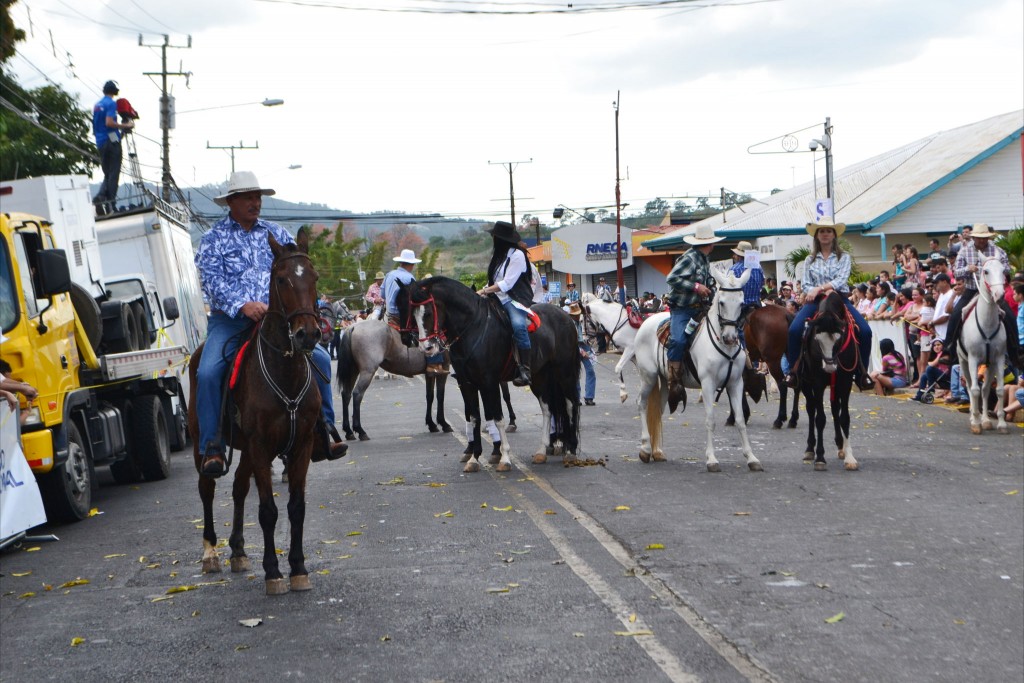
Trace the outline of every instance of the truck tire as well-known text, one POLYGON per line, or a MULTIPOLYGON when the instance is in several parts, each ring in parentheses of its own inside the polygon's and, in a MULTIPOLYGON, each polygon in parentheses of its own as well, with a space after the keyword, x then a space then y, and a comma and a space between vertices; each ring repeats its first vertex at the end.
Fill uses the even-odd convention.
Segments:
POLYGON ((93 349, 97 349, 102 339, 103 326, 100 307, 86 289, 72 281, 70 294, 74 310, 82 324, 89 342, 93 349))
POLYGON ((143 395, 132 399, 133 411, 132 427, 133 433, 133 448, 144 477, 148 482, 166 479, 170 473, 170 454, 169 431, 159 396, 143 395))
POLYGON ((122 427, 125 431, 126 447, 127 453, 123 459, 110 464, 110 472, 116 483, 123 485, 136 483, 143 481, 143 474, 138 457, 138 450, 135 446, 134 439, 134 432, 132 426, 135 419, 133 402, 125 401, 118 406, 121 416, 122 427))
POLYGON ((175 452, 185 449, 188 444, 187 413, 187 404, 181 387, 179 385, 178 392, 178 406, 173 418, 173 423, 171 431, 171 450, 175 452))
POLYGON ((139 302, 135 302, 130 305, 135 316, 136 328, 137 350, 144 350, 149 348, 152 342, 149 321, 143 304, 139 302))
POLYGON ((103 303, 101 307, 103 320, 103 339, 106 351, 110 353, 120 353, 138 350, 137 336, 138 332, 134 313, 130 305, 120 300, 115 299, 103 303))
POLYGON ((91 506, 92 469, 82 437, 74 423, 68 423, 67 428, 69 457, 62 467, 55 469, 39 478, 40 489, 48 516, 51 521, 70 522, 80 521, 88 516, 91 506))

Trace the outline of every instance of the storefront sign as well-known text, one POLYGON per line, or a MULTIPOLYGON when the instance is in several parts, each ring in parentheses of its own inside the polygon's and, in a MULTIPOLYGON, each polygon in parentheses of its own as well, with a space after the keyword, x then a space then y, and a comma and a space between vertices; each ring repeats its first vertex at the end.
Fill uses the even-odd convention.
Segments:
MULTIPOLYGON (((555 270, 562 272, 585 274, 603 273, 614 270, 617 256, 616 225, 612 223, 584 223, 565 227, 552 232, 552 265, 555 270)), ((618 251, 622 256, 623 268, 632 265, 633 261, 628 230, 623 230, 622 239, 618 244, 618 251)))

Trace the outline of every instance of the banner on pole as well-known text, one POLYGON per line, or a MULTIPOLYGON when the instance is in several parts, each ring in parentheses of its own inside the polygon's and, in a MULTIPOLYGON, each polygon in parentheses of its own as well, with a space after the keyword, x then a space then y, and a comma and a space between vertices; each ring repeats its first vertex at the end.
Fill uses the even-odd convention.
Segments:
POLYGON ((19 434, 18 412, 11 410, 6 401, 0 401, 0 540, 8 538, 47 521, 37 483, 21 449, 19 434))

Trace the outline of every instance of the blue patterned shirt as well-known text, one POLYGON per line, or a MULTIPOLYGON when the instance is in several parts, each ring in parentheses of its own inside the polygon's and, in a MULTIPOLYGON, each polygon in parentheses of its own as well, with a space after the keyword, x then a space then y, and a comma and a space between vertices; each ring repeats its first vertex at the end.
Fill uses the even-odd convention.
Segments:
POLYGON ((200 275, 204 297, 212 310, 219 310, 231 317, 236 317, 244 304, 250 301, 269 303, 270 272, 273 261, 273 255, 268 242, 268 234, 272 234, 281 245, 295 243, 292 237, 282 226, 260 219, 248 232, 229 215, 219 221, 202 238, 195 257, 195 263, 200 275))
MULTIPOLYGON (((764 276, 762 267, 751 268, 751 275, 743 288, 744 298, 743 304, 760 304, 760 292, 764 282, 764 276)), ((736 278, 740 278, 743 274, 745 270, 745 265, 743 259, 732 265, 730 270, 736 278)))
POLYGON ((382 287, 386 304, 386 313, 397 316, 399 313, 397 306, 397 298, 398 292, 401 286, 414 282, 416 278, 406 269, 399 266, 387 273, 383 282, 382 287))
POLYGON ((830 282, 834 290, 843 293, 849 293, 848 282, 851 270, 851 260, 849 254, 844 252, 841 257, 837 257, 836 253, 832 252, 826 260, 820 253, 813 257, 809 255, 805 261, 805 269, 802 282, 803 291, 807 292, 814 288, 820 287, 830 282))

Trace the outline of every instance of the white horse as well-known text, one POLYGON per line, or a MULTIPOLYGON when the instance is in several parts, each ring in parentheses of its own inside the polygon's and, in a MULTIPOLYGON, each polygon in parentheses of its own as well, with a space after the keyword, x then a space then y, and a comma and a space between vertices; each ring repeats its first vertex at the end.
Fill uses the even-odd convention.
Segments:
POLYGON ((638 330, 630 325, 625 307, 616 302, 608 302, 604 301, 592 293, 587 292, 582 295, 581 304, 585 306, 588 314, 610 334, 614 343, 622 352, 620 359, 613 370, 619 376, 619 392, 620 402, 625 402, 628 397, 622 372, 626 364, 633 359, 635 341, 638 330))
POLYGON ((999 301, 1005 296, 1005 277, 1001 261, 995 257, 990 257, 983 262, 979 270, 974 275, 979 293, 971 304, 965 307, 958 344, 958 354, 962 364, 965 358, 968 366, 962 373, 968 384, 970 399, 970 426, 973 434, 981 434, 983 429, 993 429, 988 413, 988 398, 990 390, 994 387, 996 395, 997 430, 1002 434, 1009 433, 1005 418, 1002 384, 1006 346, 1006 332, 1000 317, 999 301), (978 379, 978 370, 981 363, 986 365, 983 381, 978 379))
MULTIPOLYGON (((698 379, 686 372, 685 385, 691 388, 700 388, 705 410, 706 442, 706 464, 708 472, 720 472, 720 466, 714 454, 713 438, 715 427, 713 414, 716 389, 727 390, 730 404, 737 411, 741 407, 746 356, 739 342, 737 330, 743 299, 742 289, 750 274, 749 269, 738 279, 731 273, 723 273, 713 268, 712 273, 719 285, 707 316, 694 334, 689 348, 697 370, 698 379)), ((635 360, 642 382, 638 404, 642 428, 640 459, 644 462, 665 460, 662 444, 662 418, 667 400, 668 376, 666 350, 657 338, 658 326, 670 317, 670 313, 659 313, 648 318, 639 329, 635 341, 635 360)), ((750 471, 762 471, 762 465, 752 452, 744 419, 735 421, 740 433, 742 449, 750 471)))

